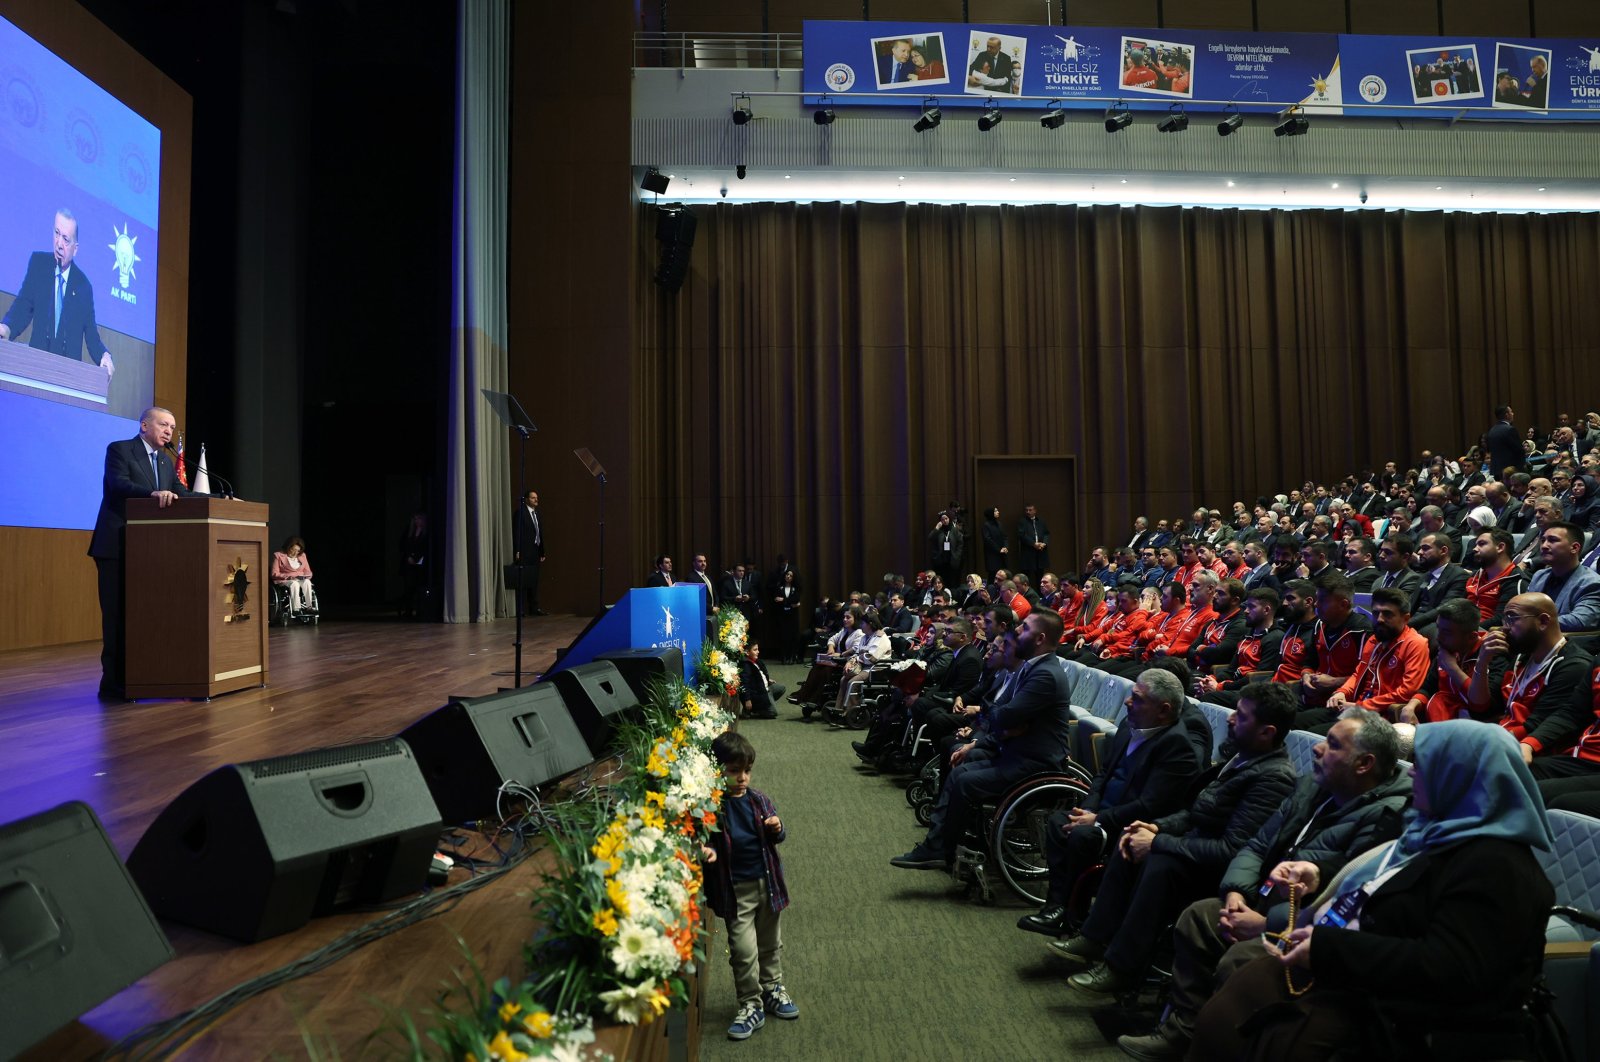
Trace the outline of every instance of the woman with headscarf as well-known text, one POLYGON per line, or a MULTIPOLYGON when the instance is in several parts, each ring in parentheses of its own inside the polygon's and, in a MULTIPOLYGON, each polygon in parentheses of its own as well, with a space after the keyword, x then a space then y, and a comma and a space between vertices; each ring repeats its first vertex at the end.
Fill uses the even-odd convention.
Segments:
POLYGON ((1529 1059, 1536 1056, 1522 1008, 1541 969, 1545 928, 1555 893, 1532 851, 1553 844, 1539 792, 1513 737, 1499 727, 1468 720, 1450 720, 1421 726, 1416 731, 1413 805, 1401 838, 1357 856, 1322 890, 1315 863, 1281 863, 1270 875, 1278 883, 1299 885, 1322 901, 1273 952, 1238 969, 1200 1013, 1190 1059, 1324 1059, 1359 1052, 1367 1059, 1529 1059))
POLYGON ((1585 474, 1574 477, 1567 506, 1567 521, 1576 525, 1588 532, 1600 529, 1600 481, 1591 475, 1585 474))
POLYGON ((995 506, 986 511, 981 528, 984 564, 981 574, 987 579, 993 578, 996 571, 1004 567, 1008 567, 1008 540, 1007 533, 1000 519, 1000 508, 995 506))

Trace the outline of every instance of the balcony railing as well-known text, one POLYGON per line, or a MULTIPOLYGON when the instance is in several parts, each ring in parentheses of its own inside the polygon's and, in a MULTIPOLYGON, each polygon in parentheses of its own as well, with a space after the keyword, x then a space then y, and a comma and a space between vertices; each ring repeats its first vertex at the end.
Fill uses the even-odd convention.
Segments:
POLYGON ((633 35, 633 67, 639 68, 718 69, 798 69, 802 67, 802 39, 800 33, 771 33, 765 34, 698 32, 669 33, 659 32, 638 32, 633 35))

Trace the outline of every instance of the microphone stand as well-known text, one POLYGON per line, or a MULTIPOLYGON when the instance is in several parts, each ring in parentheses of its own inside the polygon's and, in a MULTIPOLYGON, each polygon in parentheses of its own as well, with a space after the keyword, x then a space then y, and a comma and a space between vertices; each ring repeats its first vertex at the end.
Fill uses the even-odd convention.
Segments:
MULTIPOLYGON (((481 392, 501 421, 519 436, 519 476, 522 489, 516 504, 524 505, 528 491, 526 467, 526 446, 530 435, 538 429, 513 395, 484 388, 481 392)), ((507 573, 512 574, 515 585, 514 688, 520 689, 522 682, 523 630, 523 616, 525 609, 525 570, 528 562, 518 553, 514 564, 508 567, 507 573)))

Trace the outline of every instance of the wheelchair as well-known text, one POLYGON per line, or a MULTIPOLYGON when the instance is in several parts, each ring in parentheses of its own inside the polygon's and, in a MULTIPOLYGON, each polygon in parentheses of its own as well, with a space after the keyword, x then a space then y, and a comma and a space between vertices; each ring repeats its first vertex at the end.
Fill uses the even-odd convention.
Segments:
POLYGON ((1080 766, 1068 760, 1057 768, 1022 778, 995 802, 980 809, 966 839, 957 847, 952 876, 964 889, 967 898, 987 905, 996 902, 991 867, 1016 896, 1037 906, 1045 901, 1050 873, 1044 854, 1049 821, 1053 814, 1079 805, 1089 790, 1090 778, 1080 766))
POLYGON ((305 606, 298 610, 290 611, 290 591, 286 584, 272 583, 269 605, 269 622, 273 625, 288 626, 293 623, 316 625, 320 617, 320 606, 314 584, 309 589, 308 600, 305 606))

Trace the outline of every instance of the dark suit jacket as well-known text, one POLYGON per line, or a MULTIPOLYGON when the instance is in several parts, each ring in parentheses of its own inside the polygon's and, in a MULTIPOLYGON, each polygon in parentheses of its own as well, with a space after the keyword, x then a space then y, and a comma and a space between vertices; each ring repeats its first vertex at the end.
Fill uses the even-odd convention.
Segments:
MULTIPOLYGON (((1418 589, 1422 583, 1423 575, 1409 567, 1399 574, 1392 588, 1400 590, 1407 594, 1408 600, 1415 601, 1418 589)), ((1372 585, 1371 590, 1384 586, 1390 574, 1380 570, 1378 576, 1372 585)))
POLYGON ((1523 470, 1525 463, 1525 454, 1521 439, 1513 426, 1505 421, 1499 421, 1486 432, 1485 441, 1490 457, 1490 470, 1497 480, 1505 468, 1509 466, 1519 471, 1523 470))
POLYGON ((1448 600, 1464 597, 1469 576, 1467 571, 1457 564, 1449 563, 1443 567, 1432 589, 1428 589, 1428 574, 1423 574, 1421 587, 1413 594, 1411 623, 1412 627, 1421 627, 1435 622, 1440 607, 1448 600))
POLYGON ((1353 593, 1370 593, 1375 583, 1383 573, 1373 565, 1359 571, 1345 573, 1352 584, 1353 593))
POLYGON ((32 324, 29 342, 31 347, 82 361, 86 344, 92 361, 98 362, 107 349, 101 339, 95 319, 92 285, 80 263, 75 260, 70 271, 58 329, 54 319, 55 258, 50 252, 36 252, 31 255, 20 291, 1 322, 6 325, 14 341, 25 328, 32 324))
POLYGON ((532 563, 536 560, 541 560, 545 557, 544 539, 545 523, 540 521, 538 527, 538 541, 535 543, 534 522, 524 501, 518 500, 514 506, 514 549, 517 556, 525 563, 532 563))
POLYGON ((1009 701, 993 709, 988 716, 988 731, 980 744, 996 752, 996 766, 1020 766, 1055 767, 1068 758, 1070 712, 1069 707, 1070 683, 1060 659, 1051 651, 1029 662, 1009 701))
POLYGON ((185 497, 199 496, 178 481, 174 467, 164 451, 157 451, 159 479, 153 479, 143 440, 137 437, 110 443, 107 448, 103 481, 103 496, 87 555, 99 559, 118 559, 122 557, 125 526, 125 500, 132 498, 147 497, 157 490, 166 490, 185 497))
POLYGON ((1180 721, 1138 747, 1119 802, 1109 806, 1104 805, 1106 784, 1128 752, 1132 736, 1131 724, 1125 717, 1103 752, 1102 766, 1080 806, 1097 814, 1097 823, 1115 840, 1124 827, 1135 821, 1149 821, 1179 809, 1209 759, 1209 742, 1203 757, 1189 730, 1180 721))
POLYGON ((719 587, 722 604, 735 604, 734 599, 741 595, 748 596, 750 600, 742 607, 752 611, 759 610, 759 590, 756 579, 747 574, 741 582, 731 574, 723 577, 719 587))
POLYGON ((658 570, 653 570, 649 577, 645 581, 644 586, 648 588, 666 587, 670 585, 676 585, 676 579, 672 584, 668 584, 665 574, 658 570))

